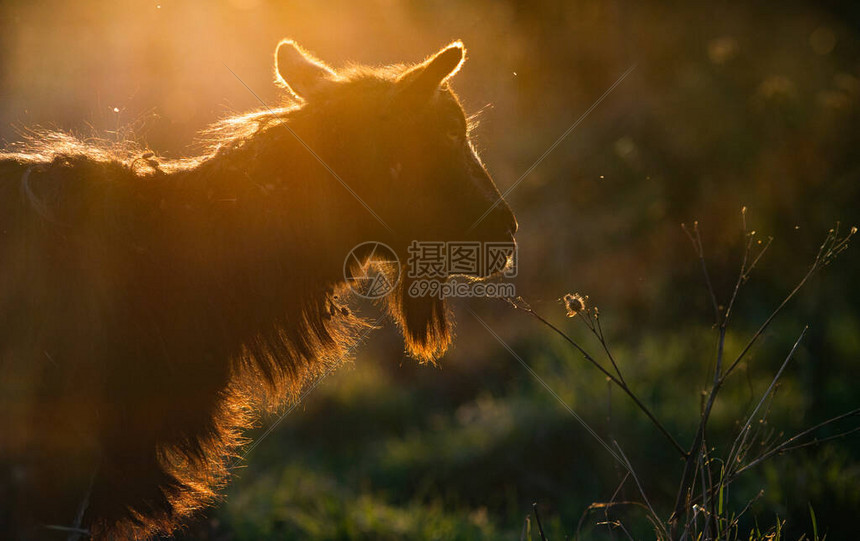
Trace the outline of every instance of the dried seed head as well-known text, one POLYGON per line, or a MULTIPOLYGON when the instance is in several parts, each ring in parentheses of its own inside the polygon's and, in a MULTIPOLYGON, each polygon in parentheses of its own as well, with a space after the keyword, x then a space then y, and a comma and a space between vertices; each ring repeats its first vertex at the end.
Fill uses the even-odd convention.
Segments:
POLYGON ((586 309, 587 296, 584 297, 577 293, 568 293, 563 298, 566 311, 568 317, 574 317, 578 314, 586 309))

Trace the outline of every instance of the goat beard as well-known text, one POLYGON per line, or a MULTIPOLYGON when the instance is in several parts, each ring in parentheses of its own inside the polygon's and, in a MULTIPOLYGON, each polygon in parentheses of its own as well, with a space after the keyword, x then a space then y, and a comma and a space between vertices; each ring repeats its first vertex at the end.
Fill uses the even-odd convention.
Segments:
POLYGON ((416 279, 404 276, 387 298, 387 306, 388 312, 400 328, 404 338, 407 352, 421 362, 433 362, 444 354, 453 339, 453 322, 446 301, 438 296, 413 296, 409 294, 409 289, 416 279))

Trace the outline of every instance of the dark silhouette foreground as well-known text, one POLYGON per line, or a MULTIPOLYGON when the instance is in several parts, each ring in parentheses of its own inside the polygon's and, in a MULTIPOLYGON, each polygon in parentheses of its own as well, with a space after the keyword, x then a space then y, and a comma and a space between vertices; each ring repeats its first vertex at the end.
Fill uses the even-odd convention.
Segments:
MULTIPOLYGON (((500 195, 469 143, 464 111, 446 81, 464 61, 464 47, 456 42, 419 65, 333 70, 285 40, 276 52, 277 81, 286 89, 285 106, 226 119, 206 131, 207 151, 198 157, 170 161, 133 148, 82 141, 61 133, 40 131, 0 154, 0 488, 0 538, 61 539, 68 534, 49 526, 81 527, 97 538, 139 538, 172 532, 187 517, 212 501, 256 411, 294 401, 306 383, 344 360, 367 323, 343 307, 343 259, 350 249, 366 240, 381 240, 403 255, 411 240, 511 240, 517 225, 503 202, 470 234, 469 227, 500 195), (296 139, 297 134, 389 227, 385 227, 296 139)), ((402 330, 409 354, 425 362, 441 356, 451 341, 451 322, 443 300, 406 295, 410 280, 404 277, 385 301, 389 314, 402 330)))

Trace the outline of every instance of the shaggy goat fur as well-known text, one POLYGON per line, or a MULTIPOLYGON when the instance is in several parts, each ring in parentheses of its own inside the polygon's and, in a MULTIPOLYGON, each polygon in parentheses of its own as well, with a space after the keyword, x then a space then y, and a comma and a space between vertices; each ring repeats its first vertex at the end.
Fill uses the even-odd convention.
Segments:
MULTIPOLYGON (((287 40, 276 50, 277 80, 290 93, 286 106, 225 119, 204 133, 210 147, 199 157, 176 160, 47 131, 33 131, 27 140, 0 153, 0 509, 0 537, 25 539, 58 538, 46 525, 71 526, 80 508, 79 525, 97 538, 140 538, 172 532, 185 518, 214 500, 256 411, 294 401, 308 383, 347 358, 358 337, 370 325, 343 307, 343 260, 351 248, 367 240, 383 240, 403 256, 410 240, 460 240, 470 224, 500 195, 469 145, 462 108, 445 81, 458 69, 465 53, 457 42, 415 67, 330 69, 287 40), (363 199, 359 202, 308 150, 305 143, 363 199), (384 226, 365 207, 365 203, 385 221, 384 226)), ((422 361, 442 355, 451 340, 451 323, 443 300, 408 296, 406 278, 386 300, 389 313, 403 331, 408 352, 422 361)), ((472 236, 482 240, 509 240, 517 227, 509 208, 502 202, 472 236)))

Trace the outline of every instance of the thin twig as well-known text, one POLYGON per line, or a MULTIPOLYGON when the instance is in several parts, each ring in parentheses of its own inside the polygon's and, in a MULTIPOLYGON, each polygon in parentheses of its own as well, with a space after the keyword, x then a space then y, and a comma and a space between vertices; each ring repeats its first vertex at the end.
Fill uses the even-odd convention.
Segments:
POLYGON ((736 528, 738 526, 740 518, 749 510, 753 503, 754 503, 763 496, 764 492, 763 490, 760 490, 758 494, 755 497, 748 501, 746 505, 738 515, 736 515, 727 528, 728 529, 736 528))
POLYGON ((510 305, 516 309, 524 311, 532 316, 555 332, 576 349, 590 363, 626 393, 664 436, 682 457, 686 457, 687 453, 675 439, 653 414, 648 407, 644 405, 641 401, 625 383, 608 371, 599 363, 584 349, 564 332, 533 310, 530 306, 524 305, 521 297, 519 302, 513 299, 506 299, 510 305))
POLYGON ((788 354, 768 387, 765 391, 760 400, 750 415, 741 430, 729 454, 728 463, 730 468, 734 463, 741 448, 746 442, 748 431, 754 419, 774 389, 788 364, 793 357, 808 329, 806 325, 788 354))
MULTIPOLYGON (((598 339, 617 374, 620 381, 626 385, 626 382, 609 348, 609 346, 605 338, 600 321, 599 314, 595 313, 592 325, 590 327, 592 331, 598 339)), ((589 312, 589 318, 591 318, 591 314, 589 312)))
POLYGON ((539 531, 542 541, 548 541, 544 533, 537 506, 537 502, 534 502, 532 506, 536 522, 538 526, 539 531))
MULTIPOLYGON (((746 207, 743 207, 742 214, 743 233, 747 238, 740 269, 733 291, 728 304, 725 310, 724 315, 720 324, 722 328, 726 329, 735 302, 737 298, 741 287, 747 274, 747 263, 753 242, 754 230, 751 234, 747 234, 746 213, 746 207)), ((761 257, 761 252, 758 257, 761 257)))
POLYGON ((728 368, 721 378, 721 384, 733 371, 768 327, 776 316, 803 287, 806 283, 815 273, 828 264, 847 247, 852 236, 856 233, 857 229, 853 226, 845 238, 839 239, 838 222, 836 228, 830 230, 824 240, 815 259, 803 277, 795 287, 765 321, 754 334, 732 364, 728 368))
MULTIPOLYGON (((705 439, 705 432, 713 405, 721 386, 723 357, 729 312, 735 296, 733 295, 726 317, 721 319, 719 307, 704 257, 704 248, 698 228, 698 222, 694 222, 693 231, 695 235, 690 232, 686 225, 682 223, 682 229, 688 237, 699 260, 708 293, 714 309, 715 324, 718 328, 717 350, 711 389, 702 412, 697 430, 692 444, 686 458, 684 469, 682 473, 675 505, 670 521, 674 528, 684 506, 684 499, 691 497, 692 488, 697 466, 696 450, 703 447, 705 439)), ((745 269, 748 252, 748 248, 744 254, 741 270, 735 290, 736 295, 745 269)), ((745 207, 742 212, 744 233, 746 229, 745 207)), ((708 523, 706 516, 706 528, 708 523)))
POLYGON ((693 223, 693 234, 689 231, 685 224, 681 224, 682 229, 687 235, 693 245, 700 263, 706 282, 714 312, 715 325, 719 325, 720 321, 720 317, 719 308, 714 290, 712 286, 706 263, 704 257, 703 245, 699 234, 698 225, 698 220, 693 223))
POLYGON ((668 534, 650 502, 644 490, 638 477, 633 469, 632 465, 627 457, 624 453, 617 441, 612 441, 624 461, 627 468, 634 480, 641 496, 642 496, 643 500, 655 522, 655 524, 666 537, 668 540, 668 534))
MULTIPOLYGON (((712 479, 708 462, 707 444, 703 439, 701 450, 698 454, 698 461, 697 466, 701 474, 702 494, 703 508, 708 511, 705 515, 705 523, 702 529, 703 532, 707 531, 712 528, 711 519, 714 513, 713 504, 713 498, 707 498, 712 489, 712 479)), ((691 483, 691 489, 695 485, 691 483)))
POLYGON ((732 476, 733 479, 748 470, 775 455, 827 441, 841 437, 860 431, 860 427, 856 427, 852 429, 839 434, 822 439, 795 445, 794 443, 823 427, 853 416, 860 416, 860 408, 858 408, 827 420, 816 425, 799 433, 766 452, 736 471, 732 476))
MULTIPOLYGON (((845 237, 839 238, 839 223, 837 226, 829 231, 814 260, 804 276, 759 328, 726 371, 716 378, 708 396, 693 443, 690 448, 682 475, 674 511, 670 522, 676 524, 682 510, 685 494, 689 485, 689 479, 695 467, 694 451, 701 446, 712 409, 717 396, 726 380, 779 313, 815 273, 830 262, 846 247, 857 230, 854 226, 845 237)), ((690 239, 696 253, 702 263, 707 288, 713 302, 716 302, 710 280, 703 257, 703 250, 700 237, 692 235, 686 227, 682 225, 684 231, 690 239)), ((721 324, 718 344, 717 365, 715 369, 715 375, 720 373, 726 329, 721 324)), ((698 232, 697 226, 693 231, 698 232)), ((761 253, 754 263, 760 258, 761 253)))
POLYGON ((611 507, 618 505, 637 505, 645 507, 641 502, 629 502, 627 501, 615 502, 616 497, 617 497, 630 474, 629 469, 616 488, 608 502, 596 502, 591 504, 585 509, 578 523, 575 538, 579 539, 583 523, 589 512, 593 509, 604 509, 604 515, 607 521, 609 520, 608 511, 611 507))

